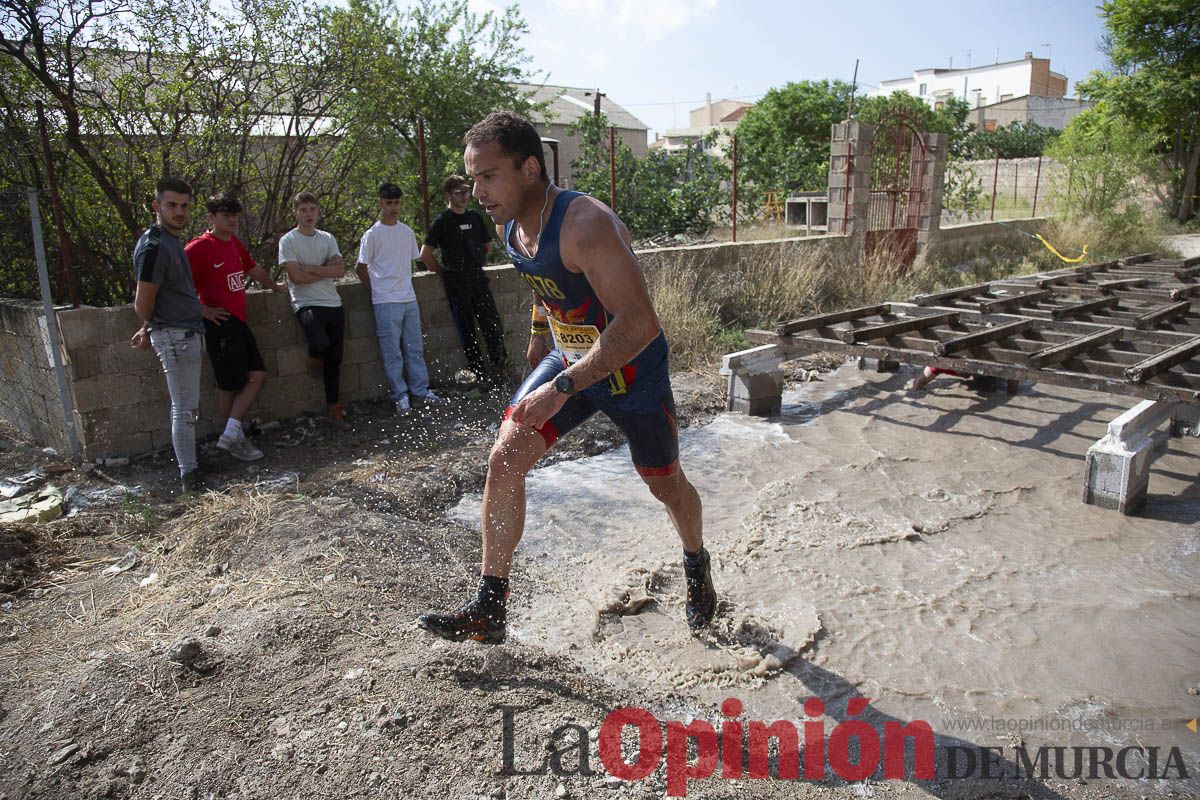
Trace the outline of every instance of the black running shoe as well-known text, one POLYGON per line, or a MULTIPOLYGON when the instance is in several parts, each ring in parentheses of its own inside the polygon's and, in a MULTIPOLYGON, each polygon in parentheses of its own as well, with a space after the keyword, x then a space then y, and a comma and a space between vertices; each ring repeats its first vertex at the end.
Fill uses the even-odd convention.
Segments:
POLYGON ((702 548, 700 556, 689 564, 689 558, 684 558, 684 566, 687 588, 687 594, 685 607, 687 623, 693 629, 701 628, 711 621, 716 611, 717 599, 712 581, 709 555, 706 549, 702 548))
POLYGON ((488 613, 480 608, 477 600, 473 600, 453 613, 426 613, 418 618, 417 625, 421 628, 451 641, 459 642, 471 640, 487 644, 500 644, 505 641, 506 627, 504 619, 488 613))

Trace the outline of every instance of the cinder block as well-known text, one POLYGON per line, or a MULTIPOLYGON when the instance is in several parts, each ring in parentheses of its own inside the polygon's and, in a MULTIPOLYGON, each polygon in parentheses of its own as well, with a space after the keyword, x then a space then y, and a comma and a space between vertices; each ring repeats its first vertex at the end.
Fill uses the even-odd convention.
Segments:
POLYGON ((346 327, 346 338, 360 337, 365 336, 376 336, 376 325, 374 315, 372 311, 351 311, 347 312, 346 327))
POLYGON ((345 342, 343 349, 343 364, 359 364, 370 361, 380 360, 379 345, 377 339, 373 336, 368 337, 356 337, 345 342))
POLYGON ((366 288, 357 282, 338 284, 339 293, 343 303, 343 308, 347 311, 367 311, 370 307, 370 301, 366 288))
POLYGON ((1122 514, 1131 514, 1144 503, 1148 488, 1150 463, 1153 455, 1153 445, 1148 439, 1145 446, 1135 451, 1128 450, 1106 438, 1089 448, 1085 461, 1085 484, 1083 498, 1084 502, 1117 511, 1122 514))
POLYGON ((308 353, 306 346, 292 346, 281 348, 275 351, 276 367, 276 375, 281 378, 306 373, 308 353))

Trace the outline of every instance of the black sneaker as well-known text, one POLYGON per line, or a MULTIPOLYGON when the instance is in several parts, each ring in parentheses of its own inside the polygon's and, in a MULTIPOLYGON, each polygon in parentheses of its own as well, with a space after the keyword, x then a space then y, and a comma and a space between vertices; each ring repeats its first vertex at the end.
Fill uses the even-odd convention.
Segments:
POLYGON ((685 557, 684 564, 687 592, 685 608, 687 622, 690 628, 697 629, 707 625, 712 619, 716 611, 717 599, 711 577, 710 558, 707 550, 702 548, 700 556, 689 564, 689 559, 685 557))
POLYGON ((506 626, 503 618, 486 612, 480 608, 477 600, 473 600, 454 612, 442 614, 429 612, 419 617, 417 621, 418 627, 451 641, 459 642, 471 640, 487 644, 502 644, 506 639, 506 626))
POLYGON ((197 469, 183 474, 180 479, 180 494, 192 494, 205 491, 208 487, 201 470, 197 469))

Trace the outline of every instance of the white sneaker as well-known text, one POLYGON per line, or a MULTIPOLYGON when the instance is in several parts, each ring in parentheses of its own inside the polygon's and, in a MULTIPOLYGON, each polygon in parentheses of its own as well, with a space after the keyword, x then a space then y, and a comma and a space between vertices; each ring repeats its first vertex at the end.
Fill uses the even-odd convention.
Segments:
POLYGON ((443 398, 442 398, 431 390, 428 390, 426 394, 422 396, 414 396, 414 399, 417 400, 420 405, 435 405, 443 402, 443 398))
POLYGON ((248 439, 231 437, 223 434, 218 440, 217 447, 225 451, 235 458, 244 461, 256 461, 264 458, 264 453, 253 445, 248 439))
POLYGON ((399 415, 407 415, 411 410, 411 405, 408 396, 402 396, 395 404, 396 413, 399 415))

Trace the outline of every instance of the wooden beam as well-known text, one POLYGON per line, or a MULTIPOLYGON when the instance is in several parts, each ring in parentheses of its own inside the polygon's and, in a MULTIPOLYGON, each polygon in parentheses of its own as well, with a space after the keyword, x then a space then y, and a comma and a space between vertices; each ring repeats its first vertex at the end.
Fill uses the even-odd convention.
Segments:
POLYGON ((900 321, 842 331, 839 334, 840 340, 846 343, 858 343, 875 339, 881 339, 910 331, 919 330, 939 325, 953 324, 958 321, 959 312, 949 312, 927 316, 910 317, 900 321))
POLYGON ((911 300, 912 303, 922 306, 937 305, 946 300, 977 294, 986 294, 991 284, 983 283, 932 293, 915 295, 911 300))
POLYGON ((1072 372, 1063 370, 1038 370, 1014 364, 1003 364, 981 359, 953 357, 939 357, 931 353, 885 345, 851 344, 802 334, 791 337, 780 337, 772 331, 748 330, 744 334, 749 342, 778 344, 785 349, 786 359, 809 353, 829 352, 938 367, 973 374, 993 375, 999 377, 1158 400, 1173 400, 1200 404, 1200 388, 1172 385, 1154 382, 1135 383, 1094 374, 1072 372))
POLYGON ((1120 299, 1116 297, 1105 297, 1058 308, 1051 309, 1051 318, 1056 320, 1090 313, 1097 310, 1116 307, 1120 303, 1120 299))
POLYGON ((1052 297, 1054 292, 1047 290, 1038 290, 1000 298, 987 300, 980 300, 979 309, 981 313, 997 313, 1014 306, 1022 306, 1030 302, 1035 302, 1052 297))
POLYGON ((1190 310, 1190 302, 1182 301, 1153 310, 1135 317, 1133 326, 1139 329, 1152 329, 1163 322, 1185 314, 1190 310))
POLYGON ((1175 346, 1157 355, 1147 359, 1127 369, 1125 373, 1127 380, 1140 383, 1178 364, 1188 360, 1200 351, 1200 337, 1195 337, 1189 341, 1175 346))
POLYGON ((1034 369, 1038 369, 1068 360, 1080 354, 1112 343, 1123 336, 1124 330, 1118 327, 1111 327, 1089 335, 1085 335, 1045 349, 1029 355, 1027 361, 1028 366, 1034 369))
POLYGON ((1119 289, 1126 289, 1145 286, 1151 280, 1147 277, 1142 277, 1138 278, 1126 278, 1107 281, 1097 281, 1095 285, 1101 292, 1107 294, 1119 289))
POLYGON ((958 350, 967 349, 1006 338, 1025 331, 1034 325, 1034 320, 1025 319, 1007 324, 984 329, 960 336, 937 342, 933 351, 940 356, 948 355, 958 350))
POLYGON ((1151 252, 1139 254, 1122 258, 1118 261, 1122 265, 1130 265, 1155 260, 1155 253, 1151 252))
POLYGON ((802 331, 831 325, 864 317, 883 315, 887 312, 887 307, 883 305, 873 305, 796 319, 776 325, 775 332, 780 335, 786 335, 802 331))

